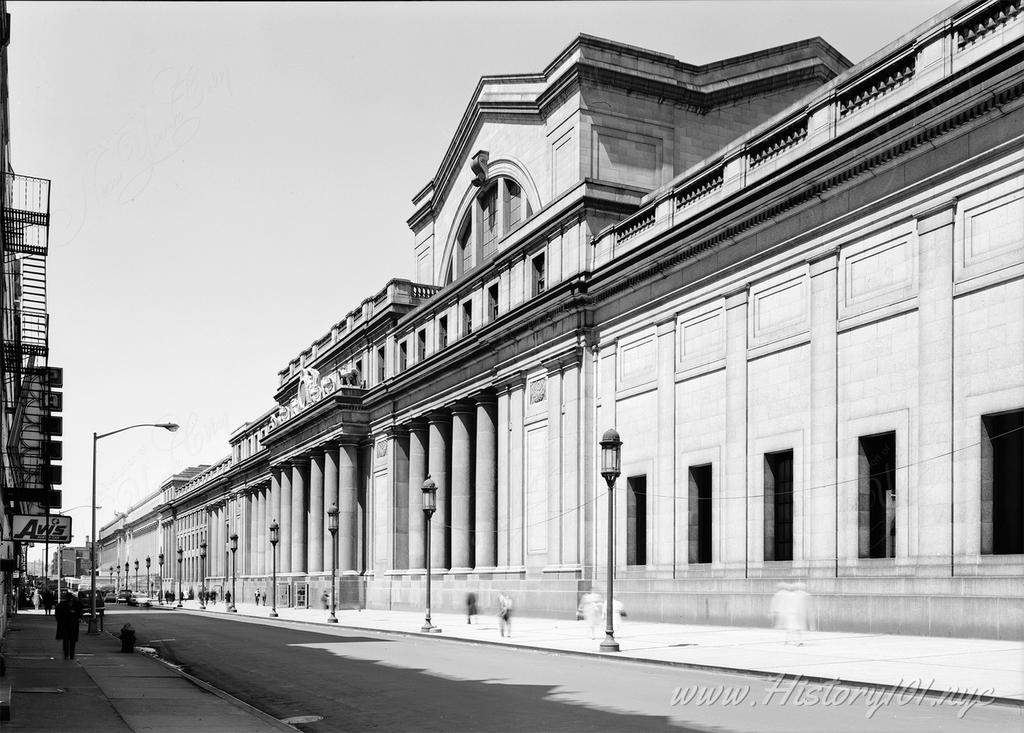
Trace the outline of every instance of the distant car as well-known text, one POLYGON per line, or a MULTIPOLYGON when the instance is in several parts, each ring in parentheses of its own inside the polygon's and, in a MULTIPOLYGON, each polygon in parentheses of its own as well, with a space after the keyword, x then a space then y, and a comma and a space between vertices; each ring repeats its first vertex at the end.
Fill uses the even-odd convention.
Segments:
MULTIPOLYGON (((80 590, 77 595, 86 613, 91 612, 92 605, 91 596, 91 591, 87 590, 80 590)), ((100 612, 104 610, 105 606, 104 596, 97 590, 95 598, 96 598, 95 604, 97 611, 100 612)))
POLYGON ((117 594, 116 603, 119 604, 124 604, 129 606, 133 606, 137 605, 135 598, 130 591, 121 591, 117 594))
POLYGON ((135 605, 142 607, 151 607, 153 604, 153 600, 150 596, 144 595, 137 595, 132 597, 135 602, 135 605))

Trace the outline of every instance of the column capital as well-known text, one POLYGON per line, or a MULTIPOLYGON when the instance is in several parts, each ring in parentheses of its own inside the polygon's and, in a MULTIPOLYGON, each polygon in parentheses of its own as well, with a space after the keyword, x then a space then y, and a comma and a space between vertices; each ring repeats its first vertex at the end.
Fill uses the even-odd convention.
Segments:
POLYGON ((418 416, 409 420, 406 424, 407 429, 409 432, 420 431, 426 431, 429 427, 429 420, 423 416, 418 416))
POLYGON ((495 390, 508 392, 517 387, 524 387, 526 382, 526 375, 525 371, 517 371, 499 378, 497 377, 493 380, 492 385, 495 390))
POLYGON ((475 414, 475 405, 471 403, 462 401, 454 403, 450 408, 452 416, 459 415, 471 415, 475 414))
POLYGON ((450 424, 451 420, 451 415, 448 410, 440 409, 429 413, 427 417, 428 423, 432 425, 437 424, 450 424))
POLYGON ((390 438, 407 436, 409 431, 407 426, 403 424, 394 424, 383 428, 382 428, 381 432, 386 437, 390 438))
POLYGON ((581 362, 583 354, 583 347, 575 346, 571 349, 541 362, 541 366, 550 374, 559 373, 572 366, 578 366, 581 362))
POLYGON ((481 406, 496 405, 497 401, 497 397, 492 390, 486 390, 475 394, 472 398, 476 406, 481 406))

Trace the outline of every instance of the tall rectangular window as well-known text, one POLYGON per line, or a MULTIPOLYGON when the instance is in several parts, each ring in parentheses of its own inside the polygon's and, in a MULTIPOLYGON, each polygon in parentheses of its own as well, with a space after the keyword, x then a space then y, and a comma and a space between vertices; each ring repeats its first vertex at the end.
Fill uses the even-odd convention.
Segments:
POLYGON ((408 363, 408 347, 406 342, 402 341, 399 345, 398 364, 398 371, 403 372, 407 369, 408 363))
POLYGON ((471 228, 468 219, 457 237, 457 246, 459 255, 458 259, 459 265, 459 274, 463 274, 471 269, 473 265, 472 259, 473 255, 473 248, 471 242, 471 228))
POLYGON ((535 256, 532 260, 532 295, 538 295, 544 292, 546 286, 545 255, 542 253, 535 256))
POLYGON ((461 334, 463 337, 469 335, 472 331, 473 326, 472 315, 472 301, 465 301, 462 305, 462 329, 461 334))
POLYGON ((438 320, 438 350, 442 349, 447 346, 448 338, 448 316, 441 316, 438 320))
POLYGON ((791 561, 793 557, 793 450, 765 454, 764 497, 764 560, 791 561))
POLYGON ((981 462, 982 466, 981 487, 981 553, 986 554, 1024 554, 1024 409, 1000 414, 982 416, 981 462))
POLYGON ((385 347, 382 346, 377 349, 377 382, 380 383, 384 381, 386 374, 385 351, 385 347))
POLYGON ((418 330, 416 337, 416 359, 418 363, 424 360, 426 356, 426 328, 418 330))
POLYGON ((492 322, 497 319, 499 314, 498 303, 498 283, 495 283, 487 288, 488 312, 489 321, 492 322))
POLYGON ((646 565, 647 494, 646 489, 646 475, 628 477, 627 484, 626 505, 627 565, 646 565))
POLYGON ((692 466, 689 470, 689 499, 688 503, 689 525, 689 563, 712 563, 712 464, 698 466, 692 466))
POLYGON ((497 210, 498 201, 497 197, 498 191, 497 186, 493 186, 490 191, 482 195, 480 199, 481 215, 481 250, 482 256, 485 260, 495 253, 499 228, 497 210))
POLYGON ((859 438, 858 483, 858 553, 860 558, 895 558, 896 457, 896 436, 895 431, 859 438))
POLYGON ((517 184, 510 180, 506 180, 505 185, 506 196, 507 225, 509 229, 517 225, 522 219, 522 200, 521 189, 517 184))

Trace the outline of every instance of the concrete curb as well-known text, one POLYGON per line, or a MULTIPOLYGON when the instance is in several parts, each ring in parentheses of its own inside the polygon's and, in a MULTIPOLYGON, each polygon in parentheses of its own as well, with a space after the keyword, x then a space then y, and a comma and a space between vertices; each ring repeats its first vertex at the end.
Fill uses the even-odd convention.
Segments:
MULTIPOLYGON (((518 642, 501 642, 484 639, 470 639, 435 633, 372 628, 347 624, 339 618, 339 623, 329 625, 324 622, 234 614, 222 614, 217 611, 216 615, 235 620, 248 619, 273 623, 292 623, 315 627, 339 628, 353 631, 400 635, 410 637, 428 638, 457 643, 483 645, 592 659, 599 659, 623 663, 633 663, 703 671, 728 673, 783 680, 801 681, 813 684, 840 684, 854 687, 875 689, 895 686, 874 682, 799 674, 694 663, 621 656, 610 653, 557 649, 518 642)), ((985 700, 997 704, 1024 709, 1024 700, 995 696, 984 696, 985 700)), ((947 690, 927 688, 914 688, 914 692, 929 698, 946 698, 951 693, 947 690)), ((206 616, 211 615, 196 609, 179 609, 206 616)))
POLYGON ((276 718, 216 687, 186 672, 179 667, 161 658, 156 654, 147 654, 145 656, 158 662, 163 665, 172 669, 180 675, 202 689, 241 709, 247 713, 280 730, 292 733, 301 733, 300 729, 283 722, 276 718))
MULTIPOLYGON (((134 653, 158 663, 173 670, 179 675, 201 689, 212 694, 247 713, 280 730, 292 733, 302 733, 299 729, 283 722, 222 690, 186 672, 179 667, 161 658, 157 654, 140 651, 140 647, 136 645, 134 653)), ((110 631, 99 632, 113 639, 118 640, 110 631)))

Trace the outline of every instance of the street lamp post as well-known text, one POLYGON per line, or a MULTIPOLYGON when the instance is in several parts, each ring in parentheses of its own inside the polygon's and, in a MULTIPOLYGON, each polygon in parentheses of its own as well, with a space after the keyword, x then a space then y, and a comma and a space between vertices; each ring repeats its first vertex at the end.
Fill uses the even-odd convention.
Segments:
POLYGON ((205 589, 207 544, 204 540, 200 545, 201 571, 201 576, 200 609, 205 611, 205 598, 206 594, 205 589))
POLYGON ((425 518, 425 559, 426 581, 425 616, 425 622, 421 628, 421 632, 440 632, 440 629, 432 625, 431 618, 431 533, 431 519, 436 509, 436 485, 429 475, 421 487, 423 501, 422 508, 425 518))
POLYGON ((152 593, 151 576, 150 570, 151 564, 151 559, 148 555, 145 560, 146 569, 147 585, 147 591, 146 595, 150 597, 152 593))
POLYGON ((160 598, 160 605, 164 605, 164 592, 163 588, 164 578, 164 573, 163 569, 164 561, 164 555, 162 552, 158 554, 158 561, 160 577, 160 590, 159 594, 160 598))
POLYGON ((125 590, 130 593, 130 562, 126 562, 124 566, 125 582, 125 590))
POLYGON ((269 527, 270 535, 270 542, 272 546, 272 586, 271 590, 272 610, 269 617, 278 617, 276 610, 276 549, 279 539, 279 526, 275 518, 269 527))
POLYGON ((183 608, 182 598, 183 600, 182 589, 182 573, 183 549, 179 547, 177 550, 178 576, 178 600, 176 608, 183 608))
POLYGON ((601 473, 608 485, 608 521, 607 596, 605 609, 606 623, 606 636, 600 645, 600 650, 606 652, 617 652, 621 649, 614 637, 613 619, 614 609, 613 579, 614 573, 614 484, 621 471, 621 439, 613 427, 605 432, 600 442, 601 450, 601 473))
POLYGON ((236 572, 236 553, 238 546, 238 537, 237 533, 232 533, 230 537, 230 547, 232 563, 231 600, 230 606, 227 610, 232 613, 237 612, 236 603, 236 588, 235 583, 237 575, 236 572))
MULTIPOLYGON (((173 433, 180 427, 174 423, 160 423, 156 424, 140 424, 132 425, 102 434, 93 433, 92 480, 91 503, 91 520, 93 541, 90 545, 90 568, 96 568, 95 548, 98 543, 97 539, 96 524, 97 505, 96 496, 96 466, 97 444, 100 439, 135 428, 144 427, 152 427, 161 428, 173 433)), ((92 572, 91 583, 91 612, 87 629, 87 634, 99 634, 96 610, 96 575, 92 572)))
POLYGON ((139 584, 138 573, 140 564, 138 559, 134 560, 135 578, 135 593, 138 594, 139 590, 139 584))
POLYGON ((119 592, 120 590, 120 566, 118 563, 116 571, 116 591, 119 592))
POLYGON ((338 521, 339 510, 337 504, 333 504, 327 511, 328 517, 328 528, 332 537, 331 570, 331 612, 327 622, 330 623, 337 623, 336 610, 336 599, 335 594, 336 576, 337 543, 338 521))

